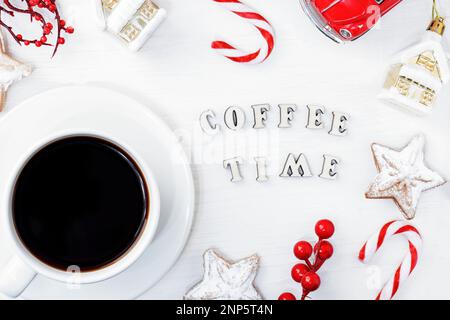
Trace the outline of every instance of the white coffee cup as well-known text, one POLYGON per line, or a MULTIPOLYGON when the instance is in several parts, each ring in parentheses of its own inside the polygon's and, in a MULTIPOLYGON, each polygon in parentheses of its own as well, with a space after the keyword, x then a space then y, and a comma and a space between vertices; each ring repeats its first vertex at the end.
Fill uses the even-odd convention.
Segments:
POLYGON ((81 131, 61 132, 53 135, 37 143, 24 154, 11 174, 8 179, 4 194, 0 195, 0 226, 13 250, 13 255, 7 263, 0 268, 0 291, 10 297, 18 297, 30 284, 37 274, 42 275, 51 279, 72 284, 74 279, 74 272, 76 272, 76 284, 86 284, 99 282, 115 276, 129 268, 143 253, 155 236, 160 214, 160 199, 158 187, 154 176, 146 164, 131 148, 114 137, 103 133, 80 130, 81 131), (86 272, 78 272, 75 268, 64 271, 55 268, 38 259, 25 247, 17 233, 13 222, 12 201, 16 182, 22 170, 29 160, 42 148, 58 140, 76 136, 84 136, 93 137, 108 141, 129 154, 141 171, 149 194, 148 217, 139 237, 135 241, 131 248, 122 256, 110 264, 102 268, 86 272))

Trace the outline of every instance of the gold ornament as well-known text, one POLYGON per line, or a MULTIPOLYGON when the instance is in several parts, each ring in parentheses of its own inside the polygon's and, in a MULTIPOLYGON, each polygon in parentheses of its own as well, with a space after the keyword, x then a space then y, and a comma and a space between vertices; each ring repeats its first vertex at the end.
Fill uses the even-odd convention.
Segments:
POLYGON ((433 1, 432 21, 423 37, 421 41, 403 51, 396 55, 390 68, 380 95, 380 99, 389 103, 419 114, 426 114, 430 113, 437 100, 439 93, 450 79, 450 71, 446 55, 441 43, 445 28, 444 18, 440 16, 437 10, 435 1, 433 1))

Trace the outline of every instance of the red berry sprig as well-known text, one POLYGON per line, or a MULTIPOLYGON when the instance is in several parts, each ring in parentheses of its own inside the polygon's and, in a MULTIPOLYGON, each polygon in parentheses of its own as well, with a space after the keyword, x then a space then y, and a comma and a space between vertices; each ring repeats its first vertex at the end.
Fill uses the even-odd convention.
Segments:
MULTIPOLYGON (((317 272, 321 267, 325 261, 331 258, 333 254, 333 246, 327 239, 331 238, 335 231, 334 224, 329 220, 324 219, 317 222, 315 228, 315 232, 319 239, 318 240, 314 247, 307 241, 300 241, 295 244, 294 249, 294 255, 304 263, 295 264, 291 271, 291 276, 294 281, 301 284, 302 288, 302 293, 301 300, 305 300, 309 293, 317 290, 320 286, 321 280, 317 272), (310 259, 312 255, 314 255, 313 264, 310 259)), ((296 300, 296 297, 292 293, 286 292, 279 296, 278 300, 296 300)))
POLYGON ((17 43, 27 46, 33 43, 36 47, 47 46, 54 46, 53 57, 56 53, 59 46, 65 44, 65 38, 63 37, 63 33, 70 34, 74 33, 74 28, 71 26, 66 26, 66 22, 61 18, 56 4, 56 0, 23 0, 27 7, 19 7, 11 3, 18 0, 3 0, 3 4, 0 7, 0 25, 7 30, 17 43), (21 34, 14 31, 12 26, 7 25, 1 18, 1 14, 2 12, 14 18, 16 13, 26 14, 30 16, 30 21, 40 23, 42 30, 42 34, 33 39, 27 39, 21 34), (49 41, 49 36, 55 34, 54 44, 49 41), (54 21, 53 23, 46 21, 46 16, 51 16, 54 21))

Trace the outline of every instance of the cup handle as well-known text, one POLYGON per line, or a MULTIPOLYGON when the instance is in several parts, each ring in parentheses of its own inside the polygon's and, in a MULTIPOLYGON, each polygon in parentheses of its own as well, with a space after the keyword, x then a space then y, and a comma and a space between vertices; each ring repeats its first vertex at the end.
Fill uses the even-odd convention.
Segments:
POLYGON ((34 278, 36 276, 36 272, 25 263, 22 259, 15 255, 0 269, 0 291, 6 295, 12 298, 16 298, 25 290, 34 278))

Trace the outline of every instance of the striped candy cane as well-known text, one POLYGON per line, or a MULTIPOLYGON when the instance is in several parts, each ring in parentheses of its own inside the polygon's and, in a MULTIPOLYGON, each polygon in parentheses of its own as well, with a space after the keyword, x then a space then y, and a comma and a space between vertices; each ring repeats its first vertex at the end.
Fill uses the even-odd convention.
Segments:
POLYGON ((408 277, 413 271, 416 266, 420 249, 422 244, 422 239, 420 234, 416 228, 405 221, 391 221, 384 225, 377 234, 374 234, 364 245, 360 251, 359 258, 363 263, 367 263, 375 254, 390 236, 402 235, 408 242, 408 250, 406 255, 397 269, 378 294, 375 300, 391 300, 397 292, 401 284, 405 282, 408 277))
POLYGON ((274 31, 270 23, 260 14, 238 0, 212 0, 215 2, 219 3, 221 6, 244 19, 251 24, 256 27, 261 34, 264 40, 261 42, 261 46, 257 51, 248 53, 235 48, 235 47, 224 41, 214 41, 211 46, 216 52, 237 63, 254 64, 262 63, 264 61, 269 57, 274 47, 274 31))

